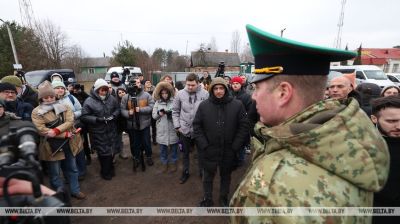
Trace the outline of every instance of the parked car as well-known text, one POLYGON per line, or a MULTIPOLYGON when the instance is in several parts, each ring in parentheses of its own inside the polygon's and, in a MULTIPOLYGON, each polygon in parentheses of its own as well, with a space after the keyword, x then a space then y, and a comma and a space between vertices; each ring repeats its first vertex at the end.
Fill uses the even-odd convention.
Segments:
POLYGON ((331 66, 330 69, 331 71, 335 71, 343 73, 354 73, 355 71, 357 82, 360 83, 366 82, 369 83, 374 83, 378 85, 382 88, 389 85, 393 85, 394 83, 388 79, 388 78, 385 74, 379 67, 371 65, 355 65, 353 66, 331 66))
POLYGON ((140 74, 142 74, 141 68, 139 67, 127 66, 123 66, 125 67, 113 67, 109 68, 106 74, 104 79, 107 81, 110 81, 110 76, 112 72, 117 72, 119 75, 120 79, 122 79, 122 75, 124 68, 128 68, 130 70, 130 74, 127 78, 126 81, 128 81, 130 76, 136 76, 140 74))
POLYGON ((38 70, 26 72, 24 76, 26 80, 29 85, 35 88, 41 83, 46 80, 51 82, 51 76, 55 73, 57 73, 61 75, 63 79, 65 85, 67 85, 70 83, 76 82, 75 72, 71 69, 51 69, 49 70, 38 70))
POLYGON ((398 86, 400 87, 400 73, 386 73, 387 77, 388 75, 389 80, 390 80, 398 86))

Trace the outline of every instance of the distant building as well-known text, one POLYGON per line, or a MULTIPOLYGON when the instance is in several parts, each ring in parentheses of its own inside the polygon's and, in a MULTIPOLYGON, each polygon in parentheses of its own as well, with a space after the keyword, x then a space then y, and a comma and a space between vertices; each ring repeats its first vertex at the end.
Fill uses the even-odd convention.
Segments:
POLYGON ((191 52, 190 67, 186 69, 190 72, 200 73, 206 70, 209 72, 212 78, 216 72, 218 68, 219 63, 223 61, 225 65, 225 72, 235 72, 240 73, 240 59, 238 53, 220 52, 198 51, 194 52, 191 52))
POLYGON ((361 64, 364 65, 375 65, 379 67, 386 73, 400 73, 400 48, 362 48, 361 60, 361 64))
POLYGON ((83 65, 81 68, 81 73, 84 74, 106 74, 107 71, 110 66, 111 68, 110 62, 111 58, 107 57, 99 57, 95 58, 85 58, 84 61, 83 65))

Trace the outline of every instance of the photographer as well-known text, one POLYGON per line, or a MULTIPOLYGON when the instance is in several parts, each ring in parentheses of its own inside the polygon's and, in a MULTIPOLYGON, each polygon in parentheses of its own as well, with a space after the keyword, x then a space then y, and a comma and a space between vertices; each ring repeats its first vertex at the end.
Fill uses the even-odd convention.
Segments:
MULTIPOLYGON (((70 198, 63 187, 58 188, 56 192, 40 184, 41 176, 41 170, 39 162, 36 159, 36 144, 35 139, 37 135, 36 129, 31 122, 21 120, 12 113, 5 112, 4 108, 5 102, 0 99, 0 137, 1 156, 0 173, 0 207, 10 207, 14 206, 21 207, 62 207, 70 205, 70 198)), ((3 214, 0 218, 0 223, 30 223, 37 223, 38 217, 20 216, 13 215, 12 217, 8 217, 3 214)), ((45 216, 40 218, 43 223, 52 223, 65 224, 70 223, 69 218, 60 216, 56 217, 45 216)))
POLYGON ((111 180, 115 173, 113 162, 113 158, 117 149, 118 144, 117 141, 117 131, 116 120, 120 113, 120 109, 117 100, 110 94, 107 82, 103 79, 97 79, 90 93, 90 97, 84 102, 81 119, 86 125, 90 134, 91 147, 96 150, 100 164, 100 173, 102 178, 106 180, 111 180))
POLYGON ((224 78, 225 74, 224 76, 225 72, 224 74, 225 70, 225 66, 224 61, 221 61, 218 66, 218 68, 214 78, 219 77, 224 78))
MULTIPOLYGON (((134 171, 138 165, 138 161, 143 150, 145 151, 147 159, 147 163, 150 167, 153 165, 151 144, 150 141, 150 134, 151 116, 154 102, 150 94, 142 90, 142 85, 138 77, 132 77, 129 83, 127 90, 128 94, 124 96, 121 101, 121 112, 123 116, 127 119, 127 127, 129 135, 130 140, 134 147, 131 146, 131 152, 134 158, 134 171)), ((142 163, 142 170, 144 166, 142 163)))

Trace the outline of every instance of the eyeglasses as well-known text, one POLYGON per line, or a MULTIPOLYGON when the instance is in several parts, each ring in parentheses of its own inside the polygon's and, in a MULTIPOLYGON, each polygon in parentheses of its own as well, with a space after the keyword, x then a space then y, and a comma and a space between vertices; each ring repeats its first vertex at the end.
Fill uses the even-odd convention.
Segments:
POLYGON ((6 90, 2 92, 7 95, 12 95, 16 94, 16 92, 11 90, 6 90))

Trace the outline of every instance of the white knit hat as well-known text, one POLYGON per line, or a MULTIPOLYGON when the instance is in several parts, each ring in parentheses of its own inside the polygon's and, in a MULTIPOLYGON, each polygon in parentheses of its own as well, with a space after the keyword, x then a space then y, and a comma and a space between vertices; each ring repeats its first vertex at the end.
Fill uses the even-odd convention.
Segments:
POLYGON ((94 91, 97 91, 99 88, 104 86, 108 88, 108 84, 105 80, 100 78, 99 80, 98 78, 94 84, 94 91))

